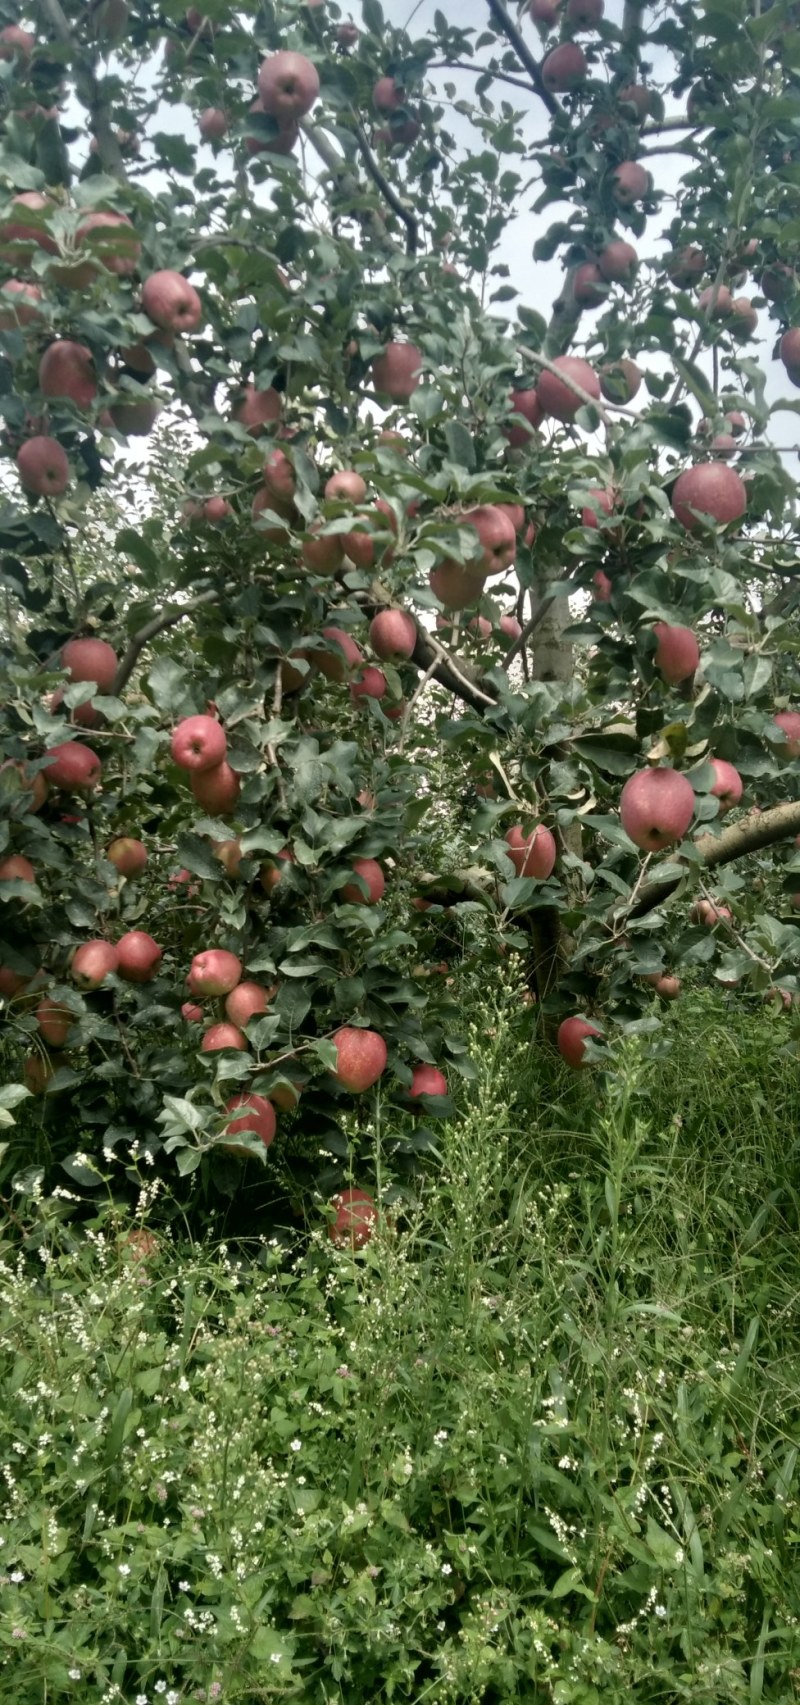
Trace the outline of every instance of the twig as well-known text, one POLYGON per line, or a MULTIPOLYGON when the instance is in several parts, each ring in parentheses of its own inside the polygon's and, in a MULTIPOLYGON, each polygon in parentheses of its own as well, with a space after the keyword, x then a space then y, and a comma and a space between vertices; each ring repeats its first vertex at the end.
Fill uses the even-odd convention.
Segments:
POLYGON ((530 77, 533 88, 551 115, 558 116, 562 110, 554 97, 544 86, 539 65, 531 53, 518 28, 507 12, 501 0, 487 0, 490 13, 498 26, 513 46, 518 58, 530 77))
POLYGON ((146 624, 133 636, 117 670, 112 689, 113 695, 118 696, 129 680, 141 652, 148 643, 161 632, 176 624, 202 606, 217 602, 222 594, 216 590, 209 590, 180 606, 166 610, 146 624))
MULTIPOLYGON (((751 949, 734 924, 732 918, 720 919, 729 934, 733 937, 741 949, 753 962, 766 971, 772 979, 775 974, 775 968, 751 949)), ((704 897, 715 910, 717 906, 717 901, 702 882, 699 886, 704 897)))
POLYGON ((398 744, 398 753, 403 753, 406 735, 412 711, 424 692, 430 680, 435 673, 438 661, 435 656, 419 681, 405 707, 403 714, 400 738, 398 744))
POLYGON ((418 223, 416 217, 397 194, 385 176, 372 153, 365 133, 359 121, 354 119, 353 130, 363 162, 369 175, 388 205, 406 226, 406 247, 409 255, 417 251, 418 223))
POLYGON ((507 652, 501 666, 507 672, 510 665, 516 656, 527 644, 528 640, 534 632, 555 600, 556 594, 552 593, 544 597, 507 652))
POLYGON ((425 69, 455 69, 462 70, 477 76, 486 76, 494 80, 499 80, 530 93, 530 84, 505 72, 484 65, 474 64, 458 60, 448 61, 428 61, 425 69))
MULTIPOLYGON (((279 764, 276 750, 272 742, 268 742, 266 746, 266 752, 268 760, 275 772, 277 780, 277 790, 281 806, 285 811, 287 804, 283 780, 279 764)), ((276 721, 280 717, 282 705, 283 690, 282 681, 282 671, 280 663, 277 668, 271 711, 272 719, 276 721)))

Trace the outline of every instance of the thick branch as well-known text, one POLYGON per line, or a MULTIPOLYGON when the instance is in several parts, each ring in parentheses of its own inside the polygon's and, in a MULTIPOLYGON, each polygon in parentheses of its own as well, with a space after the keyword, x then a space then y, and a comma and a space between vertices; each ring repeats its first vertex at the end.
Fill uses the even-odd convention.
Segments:
POLYGON ((111 692, 118 696, 126 685, 136 665, 139 655, 149 642, 160 633, 175 625, 200 607, 219 601, 221 594, 218 590, 209 590, 180 606, 175 606, 163 611, 140 629, 133 637, 119 665, 111 692))
POLYGON ((388 205, 405 225, 407 234, 406 245, 408 254, 414 254, 417 248, 418 224, 416 217, 394 190, 375 159, 362 126, 357 120, 354 124, 354 132, 362 159, 369 175, 388 205))
MULTIPOLYGON (((722 866, 800 833, 800 802, 791 801, 758 813, 752 813, 723 830, 719 836, 707 833, 698 838, 695 844, 705 868, 710 870, 722 866)), ((691 865, 685 860, 682 872, 665 879, 659 879, 657 874, 643 889, 630 915, 637 917, 644 915, 671 897, 691 865)))
POLYGON ((537 629, 554 600, 556 594, 552 593, 543 598, 517 638, 513 642, 506 654, 502 666, 504 670, 508 672, 510 665, 518 654, 527 644, 528 640, 537 629))
POLYGON ((518 58, 530 77, 533 88, 551 115, 556 116, 561 110, 553 95, 546 89, 542 80, 540 67, 530 51, 515 23, 511 18, 500 0, 487 0, 490 13, 498 26, 513 46, 518 58))
POLYGON ((67 19, 59 0, 40 0, 43 15, 57 40, 70 48, 75 66, 78 93, 85 99, 90 114, 92 130, 97 142, 98 154, 104 171, 124 182, 127 178, 118 141, 110 121, 107 101, 96 76, 91 56, 80 49, 73 36, 67 19))

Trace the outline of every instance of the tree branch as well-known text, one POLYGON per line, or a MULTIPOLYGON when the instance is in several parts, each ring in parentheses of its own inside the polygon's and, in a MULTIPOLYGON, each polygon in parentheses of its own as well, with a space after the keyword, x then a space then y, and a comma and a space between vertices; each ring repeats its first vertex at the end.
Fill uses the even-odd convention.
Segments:
POLYGON ((89 109, 92 131, 97 141, 98 155, 105 172, 126 183, 127 177, 119 144, 110 121, 108 103, 95 73, 93 62, 90 55, 83 52, 76 42, 59 0, 40 0, 43 16, 57 40, 70 48, 75 66, 77 91, 89 109))
POLYGON ((530 77, 534 92, 538 95, 549 112, 554 116, 560 114, 561 109, 554 97, 545 87, 542 80, 540 66, 531 53, 514 21, 510 17, 501 0, 487 0, 489 10, 496 24, 513 46, 518 58, 530 77))
POLYGON ((407 253, 412 254, 417 251, 418 225, 416 217, 397 194, 380 168, 371 150, 366 135, 360 123, 356 118, 353 128, 361 156, 368 174, 389 206, 405 225, 407 234, 406 241, 407 253))
POLYGON ((556 594, 552 593, 543 598, 517 638, 513 642, 506 654, 502 665, 503 669, 507 672, 511 663, 526 645, 528 640, 537 628, 555 599, 556 594))
MULTIPOLYGON (((695 843, 705 869, 714 869, 800 833, 800 802, 791 801, 758 813, 752 813, 723 830, 720 835, 704 834, 695 843)), ((683 871, 666 879, 659 879, 657 873, 642 891, 630 915, 637 917, 643 916, 669 898, 682 881, 683 874, 691 869, 690 861, 683 861, 683 871)))
POLYGON ((209 590, 184 604, 163 611, 134 634, 120 663, 113 683, 112 692, 117 697, 128 682, 141 652, 150 641, 160 633, 175 625, 200 607, 219 601, 222 594, 217 590, 209 590))

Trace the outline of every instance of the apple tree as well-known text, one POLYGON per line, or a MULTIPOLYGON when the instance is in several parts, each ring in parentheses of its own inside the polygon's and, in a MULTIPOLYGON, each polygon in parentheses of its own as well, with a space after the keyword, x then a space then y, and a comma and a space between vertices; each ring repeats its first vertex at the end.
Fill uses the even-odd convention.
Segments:
MULTIPOLYGON (((413 35, 368 0, 354 22, 337 5, 111 0, 0 1, 0 264, 2 703, 0 985, 7 1112, 28 1089, 11 1152, 91 1184, 111 1153, 136 1176, 166 1153, 197 1187, 234 1189, 247 1159, 273 1162, 286 1131, 293 1164, 342 1185, 367 1093, 379 1083, 399 1166, 424 1153, 459 1075, 471 1072, 441 942, 468 938, 490 969, 516 949, 538 1013, 534 1037, 577 1067, 595 1058, 596 1037, 654 1025, 686 966, 791 1005, 797 982, 800 713, 793 422, 800 376, 798 55, 789 0, 604 8, 602 0, 535 0, 521 13, 492 0, 459 23, 438 12, 413 35)), ((337 1236, 373 1223, 361 1196, 337 1199, 337 1236)))

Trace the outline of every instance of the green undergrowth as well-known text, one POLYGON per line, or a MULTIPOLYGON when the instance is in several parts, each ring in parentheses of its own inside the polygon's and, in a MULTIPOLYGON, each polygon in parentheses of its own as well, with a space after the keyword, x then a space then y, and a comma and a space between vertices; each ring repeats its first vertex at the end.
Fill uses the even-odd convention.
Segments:
POLYGON ((387 1203, 379 1235, 359 1254, 334 1249, 320 1227, 292 1254, 276 1239, 208 1246, 156 1228, 153 1244, 107 1214, 72 1242, 62 1227, 25 1252, 7 1237, 0 1288, 4 1505, 0 1519, 0 1696, 21 1705, 293 1700, 322 1705, 542 1702, 548 1705, 757 1705, 800 1698, 800 1519, 797 1498, 797 1442, 800 1438, 800 1257, 797 1208, 798 1068, 771 1013, 741 1018, 702 996, 669 1017, 673 1050, 650 1064, 630 1044, 610 1073, 570 1075, 534 1045, 513 992, 472 1007, 472 1045, 480 1073, 459 1116, 441 1127, 439 1160, 413 1198, 395 1193, 378 1125, 367 1160, 387 1203))

